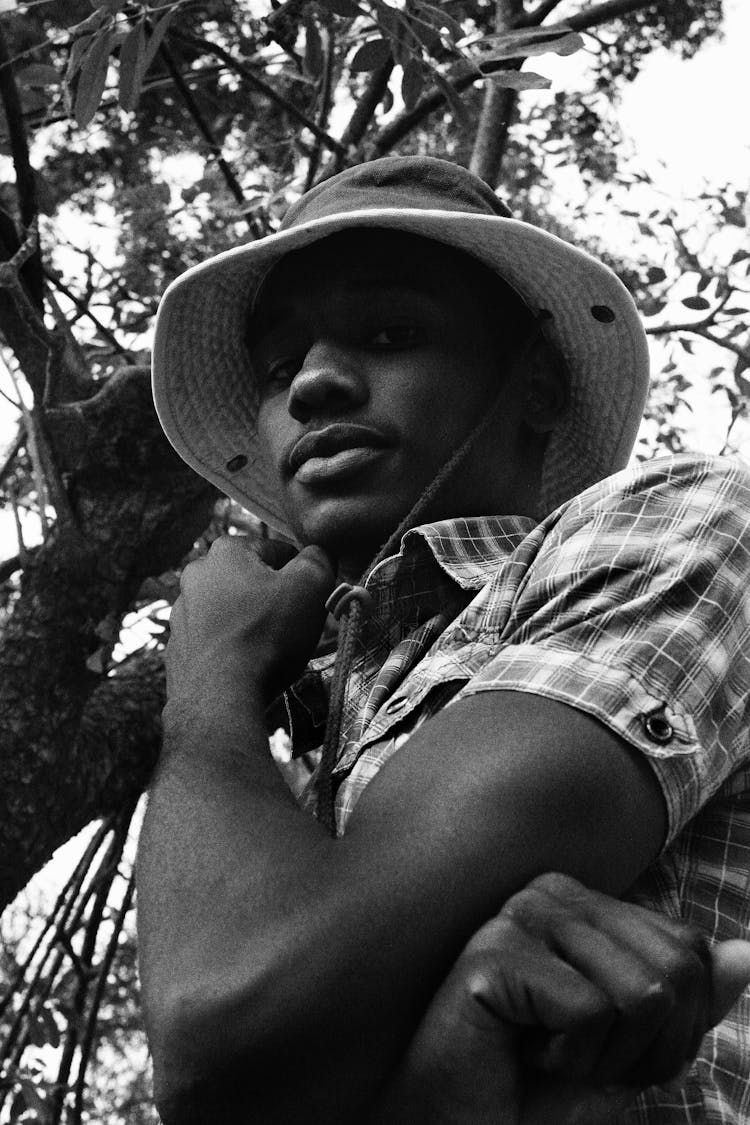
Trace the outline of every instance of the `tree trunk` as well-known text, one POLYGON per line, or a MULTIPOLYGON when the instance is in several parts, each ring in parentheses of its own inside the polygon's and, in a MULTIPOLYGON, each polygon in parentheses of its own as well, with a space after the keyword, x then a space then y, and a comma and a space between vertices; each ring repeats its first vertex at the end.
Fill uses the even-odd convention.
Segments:
POLYGON ((6 904, 60 844, 95 817, 113 809, 142 790, 158 751, 163 680, 160 657, 151 654, 122 668, 117 676, 91 670, 86 661, 117 629, 122 614, 132 602, 144 578, 159 573, 183 557, 208 523, 217 492, 179 460, 163 435, 152 406, 148 369, 127 367, 111 377, 94 398, 49 412, 46 422, 56 462, 65 475, 74 524, 56 526, 48 540, 33 555, 24 573, 21 593, 4 628, 0 650, 0 906, 6 904))

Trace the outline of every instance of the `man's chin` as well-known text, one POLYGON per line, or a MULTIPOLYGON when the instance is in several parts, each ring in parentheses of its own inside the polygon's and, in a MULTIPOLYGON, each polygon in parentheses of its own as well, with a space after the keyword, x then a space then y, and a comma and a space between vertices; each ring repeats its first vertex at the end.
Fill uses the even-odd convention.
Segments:
POLYGON ((303 543, 321 545, 339 564, 341 570, 358 575, 363 571, 398 525, 401 515, 392 504, 379 497, 342 498, 338 497, 310 506, 294 522, 298 537, 303 543))

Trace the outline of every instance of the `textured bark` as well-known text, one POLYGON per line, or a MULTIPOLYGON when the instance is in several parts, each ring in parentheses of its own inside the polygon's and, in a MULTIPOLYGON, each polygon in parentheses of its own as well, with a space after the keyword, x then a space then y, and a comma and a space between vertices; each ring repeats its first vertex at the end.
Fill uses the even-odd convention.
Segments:
POLYGON ((99 393, 85 402, 65 405, 47 414, 46 429, 69 496, 74 524, 56 529, 31 560, 23 578, 22 591, 0 641, 0 905, 7 903, 58 846, 92 818, 119 806, 142 789, 158 749, 162 678, 160 660, 152 656, 137 661, 113 678, 91 672, 86 659, 101 646, 103 633, 114 630, 145 577, 159 573, 180 560, 209 520, 216 492, 182 463, 163 437, 151 403, 148 370, 128 367, 110 378, 99 393))
MULTIPOLYGON (((486 85, 484 99, 470 164, 471 170, 494 189, 499 181, 503 157, 506 149, 509 131, 517 106, 517 92, 511 89, 498 87, 488 78, 486 85)), ((497 0, 495 26, 498 33, 509 31, 519 23, 523 16, 523 0, 497 0)))

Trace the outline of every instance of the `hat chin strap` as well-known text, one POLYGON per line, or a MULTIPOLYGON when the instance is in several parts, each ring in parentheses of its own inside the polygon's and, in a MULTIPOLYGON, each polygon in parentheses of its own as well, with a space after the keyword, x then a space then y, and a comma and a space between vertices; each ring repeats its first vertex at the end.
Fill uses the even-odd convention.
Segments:
MULTIPOLYGON (((502 386, 489 410, 471 430, 437 474, 425 487, 397 526, 380 548, 362 573, 361 584, 350 588, 342 599, 340 586, 335 592, 341 611, 337 613, 339 624, 336 653, 324 742, 315 782, 317 797, 317 818, 325 825, 332 836, 336 836, 333 778, 332 774, 337 762, 346 687, 369 597, 364 584, 374 569, 397 548, 404 534, 418 524, 436 496, 462 463, 476 442, 491 427, 504 396, 504 390, 502 386)), ((538 318, 512 365, 511 374, 525 363, 533 347, 543 335, 541 318, 538 318)))

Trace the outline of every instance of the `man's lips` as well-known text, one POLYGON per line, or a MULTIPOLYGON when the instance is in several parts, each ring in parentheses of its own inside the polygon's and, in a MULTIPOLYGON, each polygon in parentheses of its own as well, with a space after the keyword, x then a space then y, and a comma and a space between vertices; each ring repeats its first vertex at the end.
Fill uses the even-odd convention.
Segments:
POLYGON ((383 449, 392 444, 392 439, 381 430, 355 423, 334 423, 319 430, 306 433, 296 441, 287 457, 287 462, 290 475, 294 475, 308 462, 313 460, 322 462, 335 458, 344 465, 350 462, 354 468, 356 457, 342 458, 336 455, 359 452, 370 453, 383 449))

